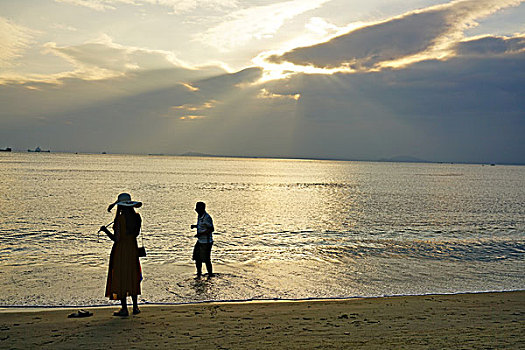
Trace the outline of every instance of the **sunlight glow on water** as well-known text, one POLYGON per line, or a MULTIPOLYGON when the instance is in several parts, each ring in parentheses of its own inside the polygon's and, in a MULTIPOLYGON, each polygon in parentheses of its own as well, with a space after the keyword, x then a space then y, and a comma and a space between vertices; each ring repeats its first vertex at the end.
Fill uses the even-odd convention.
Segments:
POLYGON ((173 302, 219 299, 322 297, 518 289, 524 289, 525 217, 525 167, 442 164, 414 164, 325 161, 144 156, 11 153, 0 155, 0 215, 0 286, 4 292, 0 298, 0 305, 67 305, 108 304, 103 296, 106 271, 111 243, 105 236, 97 236, 97 229, 114 218, 105 210, 121 191, 144 203, 139 211, 142 217, 148 256, 142 260, 144 273, 143 300, 149 302, 173 302), (205 201, 217 227, 213 257, 219 277, 209 281, 194 281, 191 251, 194 239, 189 227, 196 219, 194 205, 197 200, 205 201))

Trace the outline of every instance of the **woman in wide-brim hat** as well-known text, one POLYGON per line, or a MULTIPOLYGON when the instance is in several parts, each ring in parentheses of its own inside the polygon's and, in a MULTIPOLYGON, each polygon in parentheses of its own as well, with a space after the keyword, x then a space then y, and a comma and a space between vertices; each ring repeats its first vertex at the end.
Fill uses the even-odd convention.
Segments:
POLYGON ((118 197, 117 201, 111 204, 108 208, 109 212, 116 204, 117 210, 113 226, 113 234, 104 226, 100 227, 114 243, 111 251, 109 265, 105 295, 112 300, 120 300, 122 305, 122 309, 114 313, 115 316, 129 316, 126 299, 130 295, 133 303, 133 314, 137 314, 140 312, 137 301, 137 296, 141 294, 140 284, 142 280, 141 268, 138 253, 138 247, 136 239, 140 232, 141 226, 141 216, 133 210, 142 206, 142 202, 132 201, 130 195, 126 193, 121 193, 118 197))

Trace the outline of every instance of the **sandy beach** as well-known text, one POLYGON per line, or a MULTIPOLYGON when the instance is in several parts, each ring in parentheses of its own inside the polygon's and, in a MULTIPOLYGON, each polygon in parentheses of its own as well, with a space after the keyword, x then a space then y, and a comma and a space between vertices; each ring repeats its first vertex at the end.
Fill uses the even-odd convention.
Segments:
POLYGON ((58 309, 35 311, 4 309, 0 314, 0 348, 11 349, 44 348, 76 348, 99 349, 122 348, 237 349, 267 349, 277 347, 287 349, 341 349, 360 348, 383 349, 413 348, 432 349, 525 349, 525 291, 513 292, 445 295, 407 296, 342 300, 208 303, 177 305, 143 305, 141 314, 122 318, 111 316, 116 307, 86 308, 95 314, 91 317, 72 319, 66 316, 75 310, 58 309))

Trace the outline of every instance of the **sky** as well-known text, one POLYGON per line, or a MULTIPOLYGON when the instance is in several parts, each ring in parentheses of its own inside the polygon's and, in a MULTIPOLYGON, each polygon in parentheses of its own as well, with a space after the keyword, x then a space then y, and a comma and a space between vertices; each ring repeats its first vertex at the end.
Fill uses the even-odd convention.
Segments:
POLYGON ((200 153, 243 156, 371 160, 408 156, 431 161, 525 163, 525 1, 513 0, 244 0, 0 0, 0 146, 21 150, 38 147, 55 151, 160 154, 200 153))

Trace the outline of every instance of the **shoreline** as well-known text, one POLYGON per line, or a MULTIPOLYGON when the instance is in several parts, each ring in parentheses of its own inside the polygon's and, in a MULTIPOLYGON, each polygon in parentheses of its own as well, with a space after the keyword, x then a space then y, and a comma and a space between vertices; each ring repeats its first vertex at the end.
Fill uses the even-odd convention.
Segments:
POLYGON ((525 291, 510 291, 461 294, 374 297, 331 300, 216 302, 170 305, 141 305, 141 314, 115 318, 112 314, 119 306, 85 307, 95 315, 84 318, 66 318, 72 308, 6 312, 0 313, 0 348, 70 348, 83 346, 97 349, 120 348, 139 348, 260 349, 276 347, 296 349, 328 348, 332 349, 369 348, 379 349, 406 348, 426 349, 479 348, 515 349, 525 348, 525 291))
MULTIPOLYGON (((173 306, 211 304, 232 304, 255 303, 303 302, 348 301, 359 299, 376 299, 398 297, 450 296, 455 295, 472 295, 490 293, 502 293, 525 292, 525 289, 514 289, 512 290, 500 290, 478 291, 457 292, 445 293, 406 294, 398 294, 375 296, 360 296, 338 297, 320 297, 298 298, 266 298, 258 299, 254 298, 244 299, 234 299, 230 300, 226 299, 179 302, 164 302, 149 302, 143 303, 139 302, 139 306, 173 306)), ((87 305, 65 305, 61 306, 49 305, 30 305, 26 306, 12 305, 8 305, 0 306, 0 313, 23 312, 33 312, 63 310, 77 310, 81 308, 98 309, 119 307, 119 301, 115 301, 114 304, 87 305)))

